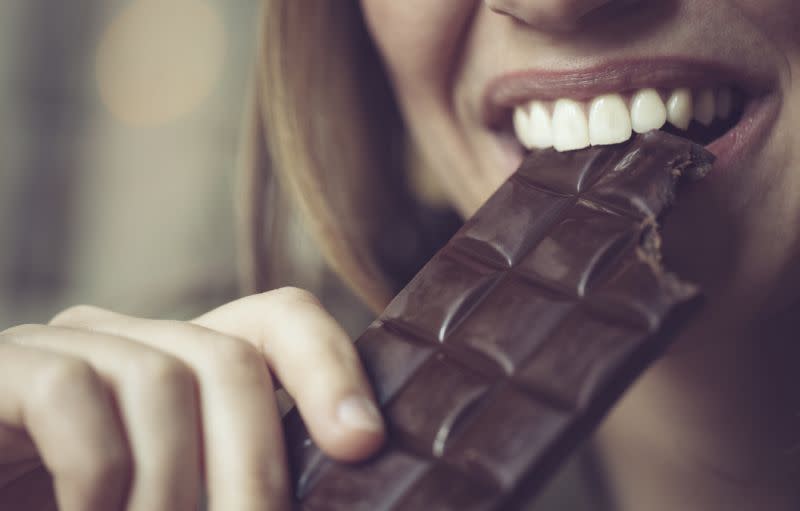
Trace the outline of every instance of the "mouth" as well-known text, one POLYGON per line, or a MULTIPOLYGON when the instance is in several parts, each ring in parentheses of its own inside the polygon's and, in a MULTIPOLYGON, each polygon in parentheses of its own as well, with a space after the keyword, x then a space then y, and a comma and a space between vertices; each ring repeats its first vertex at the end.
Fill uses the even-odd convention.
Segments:
POLYGON ((624 142, 636 134, 654 130, 663 130, 705 146, 718 157, 717 167, 735 160, 746 149, 766 130, 777 113, 776 102, 769 93, 771 81, 765 77, 751 75, 714 64, 670 59, 623 63, 574 72, 522 72, 504 76, 489 84, 484 103, 484 121, 513 155, 520 159, 529 151, 553 148, 557 151, 567 151, 624 142))

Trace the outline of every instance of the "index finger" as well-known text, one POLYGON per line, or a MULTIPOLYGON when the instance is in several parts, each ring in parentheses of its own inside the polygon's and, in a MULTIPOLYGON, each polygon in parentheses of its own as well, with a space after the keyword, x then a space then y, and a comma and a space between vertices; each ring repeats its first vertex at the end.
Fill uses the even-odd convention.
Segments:
POLYGON ((312 294, 295 288, 284 288, 278 290, 241 299, 222 306, 194 320, 198 325, 252 342, 263 354, 270 367, 296 402, 313 438, 329 455, 342 460, 357 460, 369 455, 384 441, 384 427, 371 390, 353 343, 341 327, 312 294))

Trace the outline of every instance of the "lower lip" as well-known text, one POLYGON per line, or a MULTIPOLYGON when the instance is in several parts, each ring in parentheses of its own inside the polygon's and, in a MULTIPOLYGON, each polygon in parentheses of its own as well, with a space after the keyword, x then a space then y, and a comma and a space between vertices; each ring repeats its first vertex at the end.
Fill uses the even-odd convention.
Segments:
POLYGON ((739 123, 720 138, 708 145, 706 149, 716 157, 713 170, 706 179, 713 179, 713 176, 721 172, 727 172, 735 166, 747 160, 749 156, 762 145, 778 116, 781 102, 780 95, 772 94, 751 101, 746 108, 739 123))

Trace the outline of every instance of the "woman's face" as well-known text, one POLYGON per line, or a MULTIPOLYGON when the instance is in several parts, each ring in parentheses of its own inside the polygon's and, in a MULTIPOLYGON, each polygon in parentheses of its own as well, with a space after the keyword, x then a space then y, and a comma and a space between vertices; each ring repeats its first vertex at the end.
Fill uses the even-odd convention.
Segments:
MULTIPOLYGON (((678 126, 689 119, 685 115, 725 117, 725 89, 733 91, 733 111, 725 122, 716 122, 703 136, 719 139, 708 147, 719 158, 708 179, 688 186, 667 222, 667 247, 678 247, 670 263, 716 292, 722 292, 751 315, 754 308, 784 297, 775 296, 778 281, 800 283, 794 264, 800 248, 800 128, 800 6, 797 0, 366 0, 361 0, 367 24, 386 64, 410 132, 427 163, 458 210, 467 217, 513 172, 525 153, 523 143, 569 148, 626 137, 628 132, 589 126, 590 137, 560 137, 557 123, 588 122, 570 114, 570 101, 560 101, 564 111, 553 116, 555 100, 576 100, 578 110, 588 111, 594 98, 610 93, 612 103, 620 99, 633 110, 633 94, 643 89, 655 89, 664 107, 651 94, 641 93, 632 123, 643 129, 663 118, 663 108, 678 126), (514 110, 524 106, 530 116, 532 101, 539 101, 537 121, 551 130, 527 131, 523 120, 514 131, 514 110), (688 107, 684 97, 674 91, 687 87, 694 101, 688 107)), ((699 137, 696 120, 689 137, 699 137)))

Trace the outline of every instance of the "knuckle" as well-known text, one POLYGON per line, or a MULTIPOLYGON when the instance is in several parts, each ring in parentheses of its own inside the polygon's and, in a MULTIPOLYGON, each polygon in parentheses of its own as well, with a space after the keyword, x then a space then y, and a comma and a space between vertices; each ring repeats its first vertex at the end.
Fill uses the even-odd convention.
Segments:
POLYGON ((300 288, 290 286, 286 286, 263 294, 262 296, 277 300, 282 303, 291 304, 303 304, 317 306, 321 306, 319 299, 310 291, 300 288))
POLYGON ((14 326, 0 332, 0 336, 5 340, 15 342, 35 334, 41 331, 42 325, 34 324, 23 324, 14 326))
POLYGON ((37 371, 38 393, 39 397, 47 401, 60 401, 64 394, 73 391, 70 389, 83 389, 99 384, 98 378, 94 370, 88 362, 78 359, 65 359, 52 360, 37 371))
POLYGON ((83 360, 68 358, 58 358, 44 363, 36 369, 36 375, 35 382, 27 396, 27 404, 31 416, 44 419, 61 415, 66 416, 72 416, 72 411, 96 398, 102 390, 102 384, 99 377, 91 366, 83 360))
POLYGON ((337 335, 328 335, 306 336, 300 341, 296 343, 297 348, 296 352, 302 354, 301 356, 317 361, 318 364, 330 369, 339 369, 343 367, 349 367, 357 356, 354 348, 349 341, 340 339, 337 335))
POLYGON ((209 364, 217 375, 224 375, 226 380, 251 381, 255 379, 260 380, 264 370, 264 363, 260 354, 253 346, 245 341, 235 338, 222 336, 212 343, 212 349, 207 353, 209 364))
POLYGON ((159 320, 148 320, 149 324, 156 330, 161 331, 163 336, 170 335, 177 337, 188 337, 203 336, 206 330, 183 321, 170 319, 161 319, 159 320))
POLYGON ((255 348, 250 344, 245 341, 231 337, 221 337, 214 342, 213 357, 217 360, 220 365, 228 366, 232 365, 237 366, 250 366, 260 362, 259 355, 255 348))
POLYGON ((139 360, 135 366, 135 376, 145 381, 150 385, 163 390, 170 389, 175 389, 186 390, 191 388, 194 382, 194 378, 192 373, 188 366, 176 358, 160 353, 153 353, 151 354, 141 355, 139 360))
POLYGON ((78 305, 72 306, 60 312, 53 317, 50 322, 52 324, 82 324, 89 318, 95 316, 100 309, 96 307, 82 304, 83 305, 78 305))

